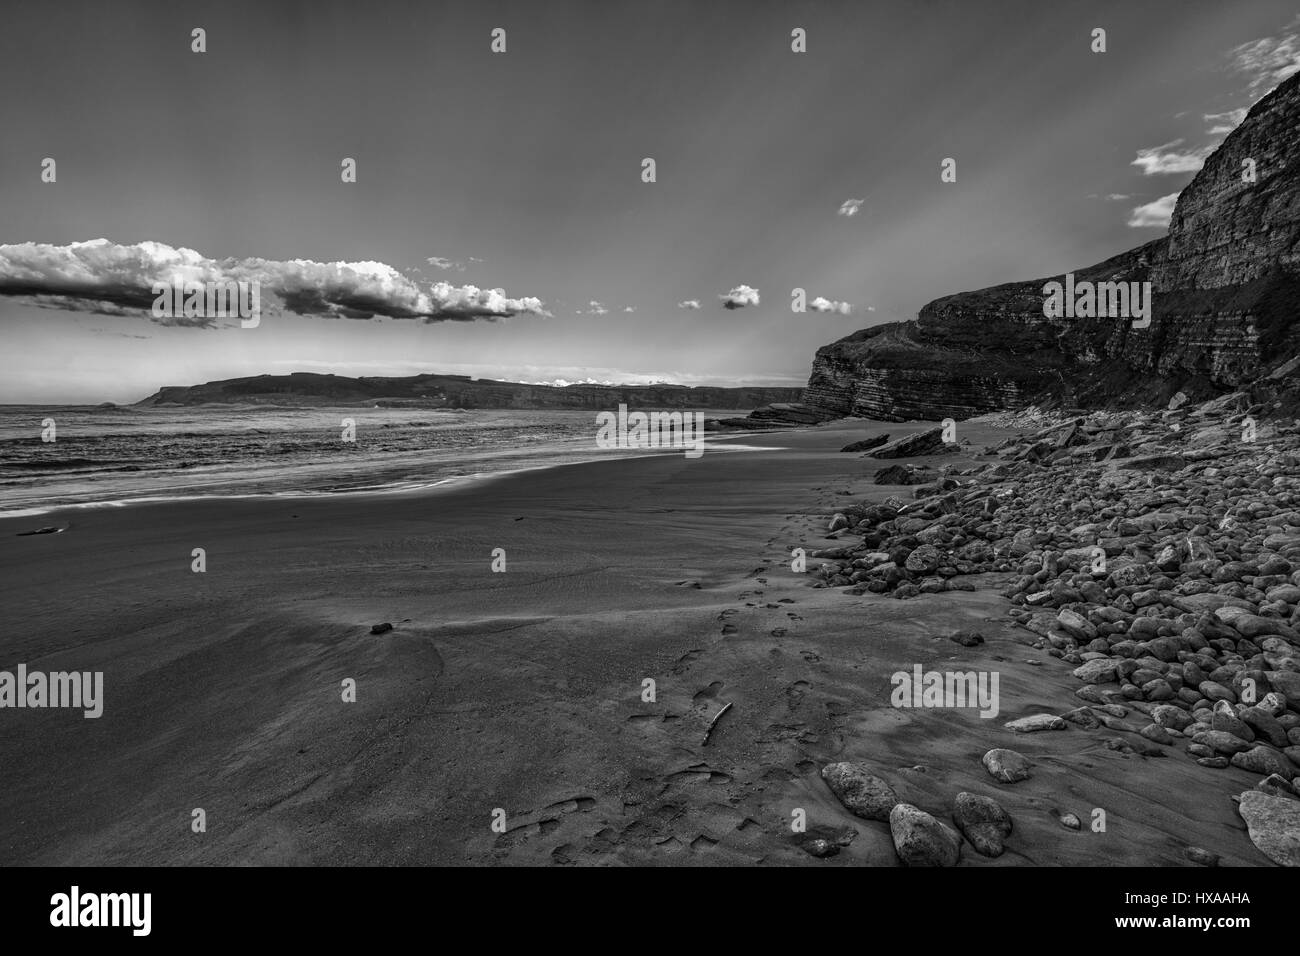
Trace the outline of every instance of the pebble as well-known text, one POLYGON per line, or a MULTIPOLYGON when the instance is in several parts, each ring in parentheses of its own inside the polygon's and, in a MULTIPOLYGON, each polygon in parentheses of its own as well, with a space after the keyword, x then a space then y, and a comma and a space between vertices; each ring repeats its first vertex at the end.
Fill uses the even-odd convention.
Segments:
POLYGON ((954 866, 958 862, 962 837, 928 813, 910 804, 898 803, 889 814, 889 821, 895 849, 901 861, 907 866, 954 866))
POLYGON ((826 765, 820 773, 833 793, 850 812, 863 819, 883 821, 889 820, 892 809, 899 803, 899 799, 890 785, 864 768, 847 762, 826 765))
POLYGON ((984 756, 982 762, 989 774, 1001 782, 1013 783, 1029 779, 1032 763, 1020 753, 1007 749, 998 748, 988 751, 984 756))

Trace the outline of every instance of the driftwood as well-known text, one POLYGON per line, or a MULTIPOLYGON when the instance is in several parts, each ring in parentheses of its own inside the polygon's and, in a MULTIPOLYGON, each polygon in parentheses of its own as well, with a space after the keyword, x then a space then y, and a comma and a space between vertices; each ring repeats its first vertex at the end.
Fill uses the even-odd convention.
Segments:
POLYGON ((710 722, 706 730, 703 741, 702 746, 707 744, 711 734, 714 728, 722 716, 732 707, 732 703, 728 702, 717 713, 710 722))

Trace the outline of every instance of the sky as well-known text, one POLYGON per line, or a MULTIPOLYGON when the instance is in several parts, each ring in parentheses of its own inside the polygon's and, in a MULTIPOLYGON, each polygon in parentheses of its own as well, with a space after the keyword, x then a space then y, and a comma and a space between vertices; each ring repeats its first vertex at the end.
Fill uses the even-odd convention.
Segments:
POLYGON ((946 294, 1082 268, 1163 234, 1176 195, 1249 105, 1300 65, 1300 21, 1294 2, 832 2, 558 0, 553 2, 58 3, 6 0, 0 52, 0 256, 0 403, 135 402, 161 387, 255 374, 405 375, 436 371, 512 381, 804 385, 815 349, 863 327, 913 318, 926 302, 946 294), (166 276, 259 281, 264 313, 252 329, 235 320, 152 316, 150 283, 166 276), (792 312, 793 288, 819 307, 792 312), (806 31, 806 52, 792 51, 794 29, 806 31), (941 180, 943 160, 955 159, 955 182, 941 180), (344 159, 356 160, 355 182, 343 182, 344 159), (206 52, 193 51, 193 29, 203 28, 206 52), (1093 52, 1095 28, 1105 29, 1105 52, 1093 52), (504 30, 505 52, 492 51, 495 29, 504 30))

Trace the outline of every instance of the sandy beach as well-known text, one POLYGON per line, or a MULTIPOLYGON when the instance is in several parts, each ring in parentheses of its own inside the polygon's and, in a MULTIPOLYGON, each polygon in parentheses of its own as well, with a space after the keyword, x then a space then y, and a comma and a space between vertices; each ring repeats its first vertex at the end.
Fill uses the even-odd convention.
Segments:
MULTIPOLYGON (((790 569, 790 549, 826 547, 827 517, 845 501, 911 491, 870 483, 878 463, 837 449, 885 430, 896 436, 921 428, 850 420, 826 427, 743 438, 779 450, 666 456, 563 466, 417 494, 191 502, 68 511, 0 521, 0 565, 6 581, 0 667, 104 672, 104 716, 94 720, 70 710, 0 710, 0 864, 698 864, 898 865, 887 824, 850 817, 818 775, 823 765, 843 759, 878 769, 905 800, 947 821, 959 790, 994 796, 1016 820, 1005 855, 990 860, 966 848, 961 865, 1185 865, 1188 844, 1218 853, 1225 865, 1263 863, 1227 796, 1252 787, 1259 776, 1234 767, 1210 775, 1179 754, 1160 760, 1106 749, 1104 730, 1018 735, 1001 727, 1008 719, 1078 706, 1070 666, 1028 646, 1034 635, 1007 622, 1000 575, 981 576, 976 592, 926 595, 907 601, 822 587, 790 569), (914 667, 1000 672, 1001 714, 984 720, 973 710, 892 709, 889 674, 914 667), (1010 786, 992 780, 979 760, 993 746, 1015 747, 1037 763, 1033 778, 1010 786), (810 831, 849 843, 832 859, 810 857, 790 821, 802 808, 810 831), (968 649, 946 639, 957 627, 981 628, 988 643, 968 649), (43 524, 67 527, 62 534, 17 536, 43 524), (206 549, 206 573, 191 571, 193 548, 206 549), (1106 832, 1089 829, 1095 807, 1106 810, 1106 832), (342 681, 356 680, 356 703, 343 702, 342 681), (506 572, 491 571, 495 548, 505 549, 506 572), (1084 821, 1076 832, 1057 821, 1067 811, 1084 821), (205 811, 206 833, 191 830, 194 809, 205 811), (506 834, 491 828, 496 809, 505 810, 506 834), (645 679, 655 681, 655 701, 642 700, 645 679)), ((964 431, 974 452, 1006 433, 973 425, 964 431)))

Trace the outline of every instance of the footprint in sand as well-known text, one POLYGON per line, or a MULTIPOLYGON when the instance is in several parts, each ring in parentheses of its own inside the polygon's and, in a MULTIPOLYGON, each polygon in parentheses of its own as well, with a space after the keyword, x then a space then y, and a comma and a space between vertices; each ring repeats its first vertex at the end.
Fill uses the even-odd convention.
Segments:
POLYGON ((697 692, 693 698, 693 704, 697 709, 704 710, 708 709, 710 702, 715 701, 724 685, 722 681, 713 681, 705 688, 697 692))
POLYGON ((793 712, 800 706, 807 692, 812 687, 809 682, 800 680, 786 688, 785 693, 788 709, 793 712))
POLYGON ((702 649, 692 649, 677 660, 673 667, 672 672, 675 675, 680 675, 689 669, 702 652, 702 649))

